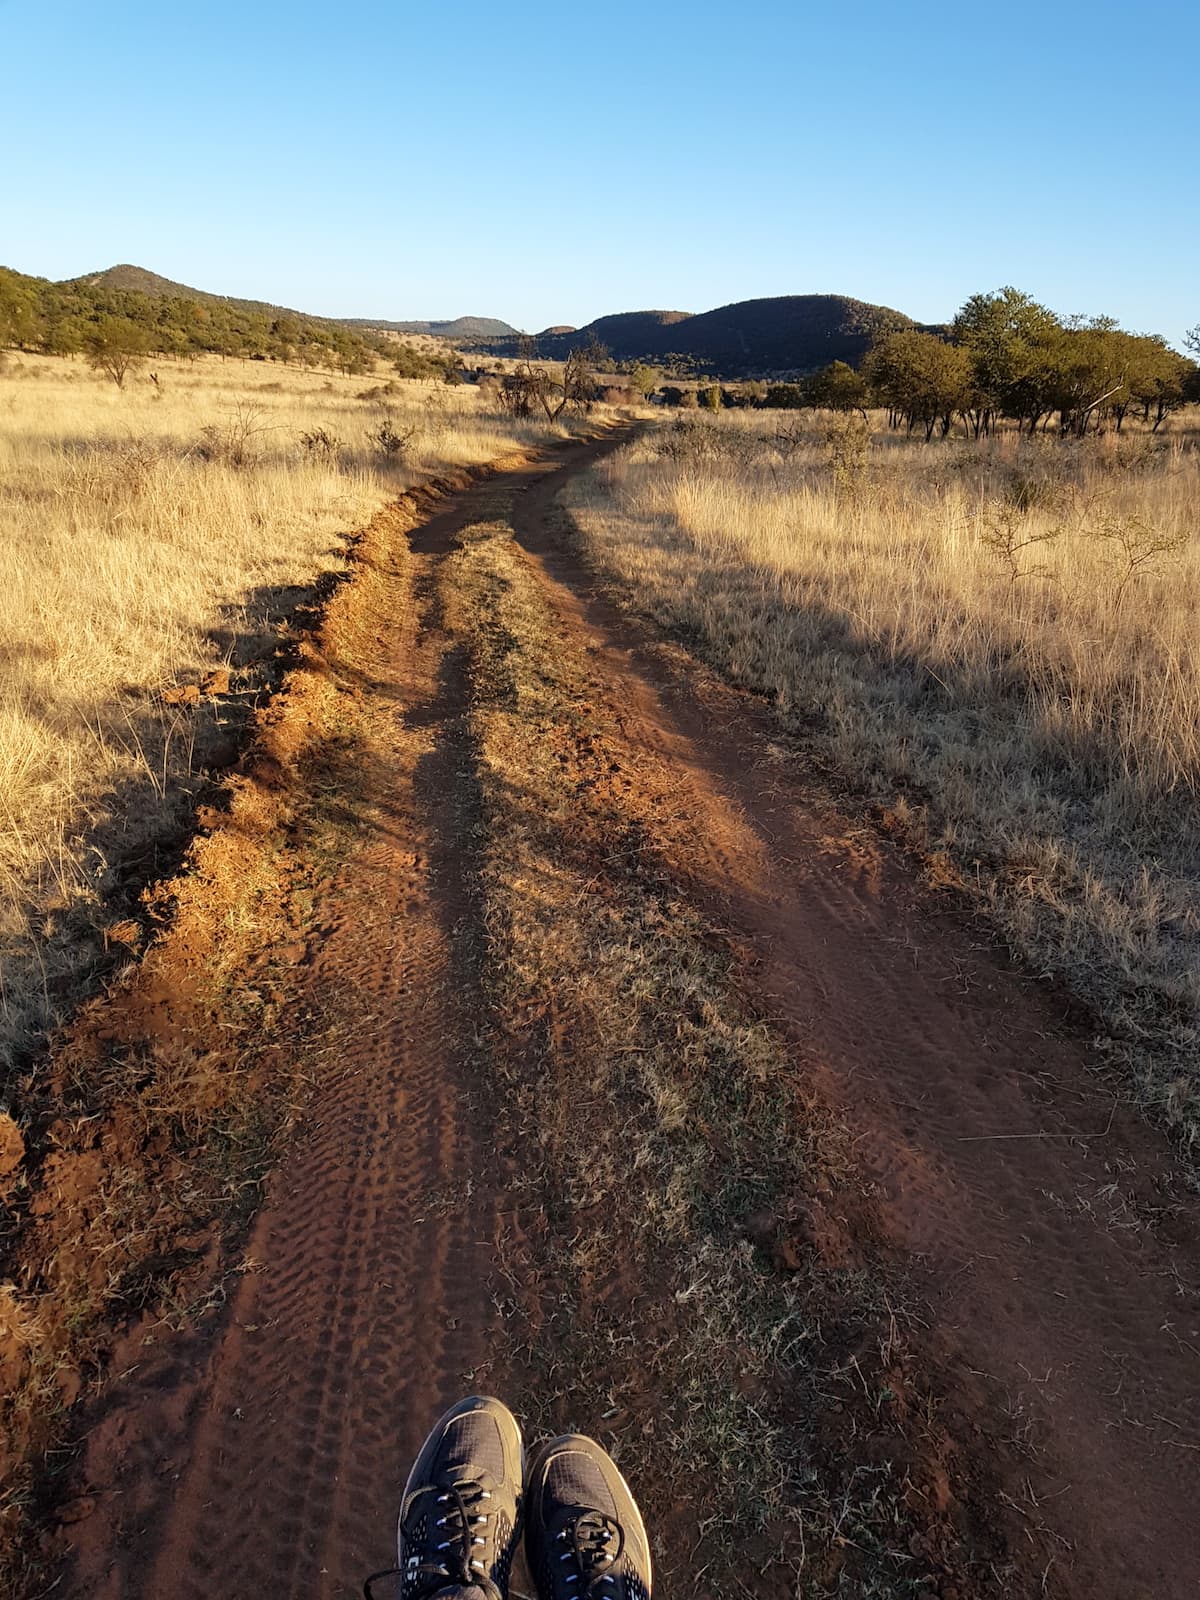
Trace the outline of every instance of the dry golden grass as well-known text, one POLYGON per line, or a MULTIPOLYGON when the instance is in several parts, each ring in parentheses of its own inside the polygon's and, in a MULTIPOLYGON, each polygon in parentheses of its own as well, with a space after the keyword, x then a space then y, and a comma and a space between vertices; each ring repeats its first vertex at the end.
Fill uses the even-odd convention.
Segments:
POLYGON ((733 677, 773 696, 784 721, 882 802, 921 850, 955 863, 963 884, 996 914, 1014 946, 1039 967, 1063 975, 1105 1021, 1113 1051, 1134 1068, 1141 1092, 1194 1148, 1200 1139, 1200 1072, 1195 1065, 1200 979, 1200 648, 1200 458, 1186 418, 1165 438, 1109 436, 1076 444, 1002 436, 981 447, 962 440, 928 448, 840 421, 796 423, 785 414, 739 413, 660 427, 600 465, 567 496, 593 560, 623 580, 640 605, 693 640, 733 677))
POLYGON ((372 378, 342 378, 233 361, 162 362, 118 388, 75 361, 9 356, 0 363, 0 883, 0 1067, 11 1063, 71 1003, 80 977, 104 954, 113 890, 132 860, 140 877, 155 875, 160 841, 188 814, 206 767, 227 757, 265 677, 287 615, 321 576, 345 570, 350 537, 379 506, 413 483, 447 467, 481 463, 546 436, 545 428, 487 413, 476 390, 372 378), (197 706, 165 703, 161 694, 226 666, 231 682, 197 706))

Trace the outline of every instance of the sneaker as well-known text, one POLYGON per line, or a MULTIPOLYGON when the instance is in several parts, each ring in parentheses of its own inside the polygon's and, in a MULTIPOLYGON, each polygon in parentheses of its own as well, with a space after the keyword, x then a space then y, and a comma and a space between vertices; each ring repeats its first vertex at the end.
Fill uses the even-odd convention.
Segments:
POLYGON ((629 1489, 613 1461, 600 1445, 580 1435, 565 1435, 540 1447, 526 1478, 526 1550, 529 1567, 542 1600, 651 1600, 651 1560, 643 1521, 629 1489))
POLYGON ((397 1538, 398 1549, 397 1600, 424 1600, 448 1590, 472 1600, 505 1600, 511 1565, 519 1539, 524 1456, 520 1427, 506 1406, 494 1398, 470 1397, 451 1408, 429 1434, 408 1478, 402 1501, 397 1538))

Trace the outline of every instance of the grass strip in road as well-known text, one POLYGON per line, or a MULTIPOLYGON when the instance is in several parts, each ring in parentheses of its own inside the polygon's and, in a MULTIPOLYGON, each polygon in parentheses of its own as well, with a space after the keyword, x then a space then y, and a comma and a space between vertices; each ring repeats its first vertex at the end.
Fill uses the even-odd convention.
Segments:
POLYGON ((539 1431, 581 1427, 606 1441, 642 1496, 671 1587, 721 1595, 750 1592, 901 1598, 968 1575, 975 1593, 988 1593, 987 1571, 1004 1564, 994 1542, 967 1533, 972 1517, 945 1487, 955 1451, 913 1374, 896 1288, 877 1268, 846 1134, 813 1098, 786 1043, 750 1007, 735 954, 664 868, 660 840, 674 813, 669 774, 632 755, 590 678, 589 658, 556 621, 533 570, 501 521, 468 530, 447 584, 447 624, 466 640, 476 781, 476 909, 484 934, 485 1052, 502 1138, 512 1151, 520 1221, 512 1265, 513 1366, 525 1375, 524 1409, 539 1431))

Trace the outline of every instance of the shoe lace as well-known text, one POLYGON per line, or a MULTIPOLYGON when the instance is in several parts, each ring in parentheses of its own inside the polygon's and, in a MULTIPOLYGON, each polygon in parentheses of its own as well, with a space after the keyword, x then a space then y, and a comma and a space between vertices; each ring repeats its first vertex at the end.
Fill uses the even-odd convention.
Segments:
MULTIPOLYGON (((447 1480, 422 1487, 413 1497, 404 1519, 404 1543, 418 1554, 415 1566, 410 1560, 404 1569, 395 1569, 410 1600, 429 1595, 449 1585, 475 1587, 490 1600, 504 1600, 491 1578, 486 1564, 475 1552, 488 1546, 488 1527, 492 1513, 485 1503, 492 1499, 491 1491, 475 1480, 447 1480)), ((376 1578, 392 1574, 377 1574, 367 1582, 369 1587, 376 1578)), ((363 1590, 371 1600, 370 1587, 363 1590)))
POLYGON ((565 1524, 555 1538, 566 1547, 557 1556, 559 1563, 572 1563, 572 1571, 559 1574, 561 1583, 573 1600, 588 1600, 611 1593, 617 1587, 618 1577, 612 1570, 624 1547, 624 1537, 619 1524, 609 1517, 597 1511, 587 1511, 565 1524))

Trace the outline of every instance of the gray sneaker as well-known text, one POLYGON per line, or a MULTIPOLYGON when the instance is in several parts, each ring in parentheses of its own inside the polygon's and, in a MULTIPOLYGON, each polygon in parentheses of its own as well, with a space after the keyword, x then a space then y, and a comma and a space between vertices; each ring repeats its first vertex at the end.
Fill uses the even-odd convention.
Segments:
POLYGON ((526 1554, 540 1600, 650 1600, 652 1575, 650 1554, 644 1524, 630 1490, 609 1454, 596 1442, 581 1435, 563 1435, 540 1447, 526 1476, 526 1554))
POLYGON ((425 1600, 446 1590, 478 1600, 505 1600, 511 1565, 520 1534, 524 1455, 520 1427, 506 1406, 492 1397, 470 1397, 451 1408, 430 1433, 412 1469, 402 1499, 397 1538, 399 1566, 396 1589, 397 1600, 425 1600))

